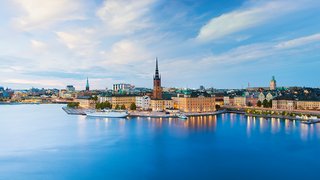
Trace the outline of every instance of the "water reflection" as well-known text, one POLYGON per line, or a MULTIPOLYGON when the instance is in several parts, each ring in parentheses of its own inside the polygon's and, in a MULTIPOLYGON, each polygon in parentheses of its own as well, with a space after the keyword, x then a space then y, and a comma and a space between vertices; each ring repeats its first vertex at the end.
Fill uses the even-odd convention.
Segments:
POLYGON ((121 134, 126 134, 126 123, 132 122, 130 125, 134 124, 137 133, 141 133, 146 129, 154 130, 158 129, 159 130, 168 127, 177 127, 188 130, 207 130, 214 131, 220 128, 226 127, 239 129, 239 127, 245 127, 245 131, 248 138, 258 132, 261 134, 269 133, 275 135, 283 133, 289 135, 299 133, 300 140, 307 140, 311 138, 320 138, 320 124, 309 125, 303 124, 299 121, 293 120, 274 118, 250 117, 237 114, 223 114, 218 116, 206 116, 190 117, 186 120, 182 120, 177 118, 145 118, 141 117, 133 118, 87 118, 83 116, 79 116, 78 121, 78 133, 79 137, 84 138, 86 137, 86 121, 93 121, 95 124, 95 133, 100 134, 106 129, 111 128, 108 126, 115 126, 121 134))

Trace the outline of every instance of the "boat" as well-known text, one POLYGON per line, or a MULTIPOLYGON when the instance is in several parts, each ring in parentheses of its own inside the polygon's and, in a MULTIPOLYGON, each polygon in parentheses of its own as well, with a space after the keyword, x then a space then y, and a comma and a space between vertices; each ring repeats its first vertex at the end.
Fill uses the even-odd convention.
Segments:
POLYGON ((129 115, 127 111, 115 110, 102 110, 100 111, 86 112, 86 116, 89 117, 94 117, 111 118, 124 118, 128 116, 129 115))
POLYGON ((182 114, 179 114, 177 115, 179 119, 187 119, 188 117, 186 115, 182 114))
POLYGON ((310 119, 306 121, 301 122, 304 124, 313 124, 320 123, 320 119, 310 119))

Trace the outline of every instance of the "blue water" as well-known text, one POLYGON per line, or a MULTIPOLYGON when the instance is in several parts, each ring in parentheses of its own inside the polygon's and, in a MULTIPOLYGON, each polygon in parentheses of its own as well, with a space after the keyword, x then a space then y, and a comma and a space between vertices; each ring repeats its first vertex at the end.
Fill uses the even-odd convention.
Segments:
POLYGON ((312 125, 307 125, 294 121, 276 119, 248 118, 242 115, 232 114, 193 118, 186 121, 175 119, 138 118, 124 119, 99 119, 68 115, 61 109, 62 105, 2 105, 0 109, 0 179, 26 179, 30 180, 39 179, 53 180, 68 179, 161 179, 320 179, 320 124, 312 125))

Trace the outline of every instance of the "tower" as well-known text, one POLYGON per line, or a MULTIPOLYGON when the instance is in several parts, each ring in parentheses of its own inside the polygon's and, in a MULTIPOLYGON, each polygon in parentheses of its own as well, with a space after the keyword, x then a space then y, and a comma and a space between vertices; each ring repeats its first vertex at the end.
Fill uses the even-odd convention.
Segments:
POLYGON ((86 91, 89 91, 90 90, 89 85, 89 81, 87 76, 86 89, 86 91))
POLYGON ((276 83, 275 76, 272 76, 272 80, 270 82, 270 90, 276 90, 276 83))
POLYGON ((159 74, 158 64, 158 60, 156 57, 156 65, 155 74, 153 78, 153 99, 162 99, 162 93, 161 80, 161 76, 159 74))

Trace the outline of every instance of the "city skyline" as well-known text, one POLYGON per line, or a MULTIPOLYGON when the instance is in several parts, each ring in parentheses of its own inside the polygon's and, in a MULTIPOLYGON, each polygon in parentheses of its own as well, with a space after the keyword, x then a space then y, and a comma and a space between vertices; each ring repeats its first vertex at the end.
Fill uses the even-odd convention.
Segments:
POLYGON ((108 0, 110 1, 97 0, 89 2, 82 0, 33 1, 27 0, 14 1, 4 0, 0 9, 0 41, 0 86, 21 89, 33 87, 56 88, 64 88, 69 84, 73 84, 78 89, 84 89, 87 76, 90 81, 90 88, 97 89, 111 88, 112 84, 123 82, 133 84, 139 87, 152 87, 152 80, 155 58, 158 57, 163 87, 186 87, 193 88, 201 86, 220 88, 246 88, 249 82, 252 87, 268 87, 272 76, 276 77, 279 86, 297 86, 320 87, 320 82, 317 78, 320 74, 317 68, 320 64, 320 54, 317 50, 320 46, 320 14, 316 12, 320 6, 320 2, 313 0, 298 0, 294 2, 287 0, 256 1, 242 0, 219 2, 204 1, 198 2, 189 1, 167 2, 160 0, 122 1, 108 0))

